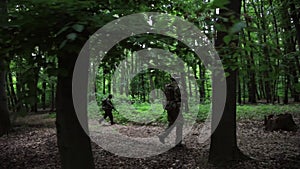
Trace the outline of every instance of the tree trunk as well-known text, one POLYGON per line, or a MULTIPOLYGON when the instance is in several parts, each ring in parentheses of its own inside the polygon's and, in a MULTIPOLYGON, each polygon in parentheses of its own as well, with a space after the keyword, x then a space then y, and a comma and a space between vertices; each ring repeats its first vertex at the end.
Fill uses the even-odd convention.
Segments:
POLYGON ((5 61, 4 57, 1 57, 0 60, 0 138, 3 134, 8 133, 9 129, 10 131, 11 126, 10 122, 8 106, 6 88, 6 72, 5 70, 6 66, 4 62, 5 62, 4 59, 5 61))
MULTIPOLYGON (((237 145, 236 132, 236 94, 237 70, 233 70, 229 66, 225 71, 230 74, 226 77, 227 89, 227 94, 224 111, 219 124, 215 124, 212 120, 212 127, 217 129, 213 132, 211 138, 211 143, 209 155, 209 162, 218 165, 227 163, 227 162, 245 159, 246 157, 239 149, 237 145)), ((235 13, 236 19, 239 18, 240 11, 241 7, 241 0, 230 0, 229 4, 225 6, 231 11, 235 13)), ((225 32, 218 31, 217 36, 216 45, 219 48, 225 47, 224 46, 223 38, 228 34, 225 32)), ((220 15, 224 17, 229 18, 233 14, 227 13, 226 9, 220 9, 220 15)), ((223 24, 229 29, 233 24, 233 20, 223 24)), ((215 91, 218 90, 213 88, 213 102, 217 100, 217 97, 215 91)), ((213 104, 213 115, 212 119, 221 112, 215 112, 214 103, 213 104)), ((213 87, 220 79, 213 78, 213 87)), ((237 46, 238 40, 230 42, 235 44, 232 46, 237 46)), ((234 54, 234 49, 230 49, 231 53, 229 54, 234 54)), ((234 59, 231 59, 230 62, 234 62, 234 59)), ((223 61, 226 61, 225 58, 222 58, 223 61)), ((223 53, 218 53, 222 56, 223 53)))
MULTIPOLYGON (((242 91, 241 86, 241 82, 240 78, 237 78, 237 86, 238 90, 237 99, 239 101, 237 101, 240 106, 242 103, 242 93, 241 89, 242 91)), ((237 77, 241 77, 239 75, 239 71, 235 72, 237 73, 237 77)))
POLYGON ((106 75, 105 71, 106 71, 104 67, 103 69, 103 73, 102 77, 103 81, 102 84, 102 94, 105 95, 106 93, 106 77, 105 79, 106 75))
MULTIPOLYGON (((270 54, 269 48, 267 44, 267 34, 265 31, 263 34, 263 41, 262 43, 264 44, 263 49, 263 53, 265 58, 263 64, 268 68, 263 72, 264 78, 265 90, 267 103, 268 103, 272 102, 273 94, 271 88, 272 90, 272 85, 270 74, 272 72, 272 68, 270 64, 271 62, 269 52, 270 54)), ((261 22, 262 30, 267 30, 267 26, 268 24, 266 19, 265 16, 264 1, 262 0, 261 3, 261 22)))
MULTIPOLYGON (((13 106, 13 110, 16 111, 16 105, 18 101, 17 102, 17 98, 15 90, 13 83, 12 75, 11 72, 8 72, 8 76, 9 86, 11 94, 12 102, 13 106)), ((9 67, 8 70, 10 70, 9 67)))
POLYGON ((6 87, 5 85, 7 93, 6 96, 7 94, 7 99, 8 109, 9 111, 13 111, 13 106, 14 108, 13 104, 14 106, 13 100, 11 94, 11 92, 9 86, 9 82, 6 74, 6 87))
POLYGON ((46 108, 46 93, 47 85, 46 81, 43 81, 42 86, 43 91, 42 94, 41 101, 42 99, 42 107, 44 111, 46 108))
MULTIPOLYGON (((286 67, 285 72, 288 77, 287 78, 287 84, 285 90, 285 97, 288 97, 288 88, 292 89, 291 90, 291 93, 295 100, 296 102, 300 98, 296 97, 298 96, 297 92, 295 88, 297 86, 298 82, 297 71, 295 67, 296 66, 293 61, 293 60, 289 55, 296 51, 295 43, 294 42, 293 37, 289 36, 284 36, 283 39, 284 48, 286 67)), ((281 10, 282 12, 281 16, 282 18, 283 26, 284 24, 283 29, 285 34, 290 33, 291 33, 292 28, 292 24, 290 20, 291 16, 289 14, 288 7, 289 7, 287 2, 282 2, 281 10)), ((288 99, 285 98, 285 103, 288 99)))
MULTIPOLYGON (((59 57, 59 70, 67 70, 67 76, 58 75, 57 90, 57 104, 56 102, 57 110, 57 117, 56 121, 57 133, 57 139, 58 145, 62 166, 62 168, 67 169, 81 169, 85 168, 90 169, 94 168, 94 166, 91 148, 90 139, 88 135, 84 131, 77 118, 74 106, 72 95, 72 83, 73 71, 77 55, 76 53, 64 53, 63 57, 59 57)), ((85 101, 83 100, 82 104, 85 104, 85 101)), ((82 80, 86 80, 84 76, 82 80)), ((81 89, 86 91, 87 89, 81 89)))
POLYGON ((55 99, 56 101, 55 96, 55 86, 54 82, 51 82, 51 111, 54 111, 55 109, 55 99))
MULTIPOLYGON (((257 102, 256 99, 256 87, 257 89, 255 74, 255 66, 253 50, 252 49, 250 45, 249 59, 248 57, 247 62, 249 74, 248 93, 249 100, 248 101, 248 102, 253 104, 257 102)), ((252 43, 251 32, 248 30, 247 32, 248 42, 252 43)), ((247 0, 243 0, 243 5, 244 13, 247 14, 246 1, 247 0)), ((246 20, 246 27, 249 27, 249 22, 247 17, 246 20)), ((246 46, 248 44, 245 44, 245 45, 246 46)), ((246 40, 244 41, 246 42, 246 40)))
POLYGON ((198 63, 199 69, 199 75, 200 79, 199 79, 200 95, 200 103, 206 102, 205 101, 206 96, 205 89, 205 68, 206 67, 202 66, 201 62, 198 63))
MULTIPOLYGON (((193 97, 192 86, 190 79, 188 82, 189 93, 189 97, 193 97)), ((188 77, 189 75, 188 79, 190 76, 190 72, 191 74, 190 70, 190 66, 188 66, 188 77)))
POLYGON ((284 97, 283 102, 284 104, 288 104, 288 97, 289 99, 288 95, 288 90, 289 92, 288 88, 289 90, 290 76, 289 75, 285 75, 285 82, 284 93, 284 97))
MULTIPOLYGON (((9 115, 8 104, 7 100, 6 85, 6 75, 7 63, 4 58, 8 56, 0 56, 0 137, 4 134, 9 132, 11 125, 9 115)), ((1 0, 0 3, 0 25, 6 25, 8 20, 7 19, 7 1, 5 0, 1 0)))

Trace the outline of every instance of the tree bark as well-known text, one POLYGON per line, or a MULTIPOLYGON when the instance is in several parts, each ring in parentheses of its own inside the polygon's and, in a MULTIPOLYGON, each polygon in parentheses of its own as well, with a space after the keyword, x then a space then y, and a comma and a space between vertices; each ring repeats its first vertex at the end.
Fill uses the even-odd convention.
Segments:
POLYGON ((51 82, 51 111, 54 111, 55 109, 55 86, 54 82, 51 82))
MULTIPOLYGON (((9 115, 8 104, 7 100, 6 85, 6 77, 7 63, 5 59, 6 55, 2 56, 0 56, 0 137, 4 134, 9 132, 11 125, 9 115)), ((7 18, 8 14, 7 13, 7 1, 5 0, 1 0, 0 3, 0 25, 6 25, 8 21, 7 18)))
POLYGON ((6 66, 4 57, 1 57, 0 60, 0 137, 4 134, 9 132, 11 125, 9 115, 8 104, 7 100, 6 85, 6 69, 5 71, 6 66))
MULTIPOLYGON (((253 71, 255 67, 254 56, 253 51, 250 45, 249 59, 248 57, 247 62, 249 73, 249 77, 248 90, 248 94, 249 98, 248 102, 254 104, 257 102, 256 99, 257 86, 256 83, 255 71, 253 71)), ((248 42, 252 43, 251 33, 248 29, 247 34, 248 38, 248 42)), ((244 13, 247 14, 246 1, 247 0, 243 0, 243 3, 244 13)), ((246 27, 249 27, 249 22, 247 17, 246 20, 246 27)), ((246 47, 246 44, 245 45, 246 47)))
POLYGON ((8 69, 9 71, 7 76, 9 77, 7 78, 9 82, 9 87, 10 89, 12 102, 13 110, 16 111, 16 105, 18 101, 17 98, 15 90, 13 83, 12 75, 9 68, 8 69))
MULTIPOLYGON (((91 149, 91 145, 89 136, 85 133, 77 118, 74 106, 72 95, 72 83, 73 71, 77 56, 77 53, 65 53, 58 59, 59 66, 59 70, 64 70, 68 73, 65 75, 58 75, 57 90, 56 98, 57 114, 56 124, 57 130, 57 139, 58 145, 62 166, 62 168, 67 169, 84 169, 82 168, 93 169, 94 167, 93 158, 91 149)), ((87 103, 83 99, 83 104, 87 103)), ((82 80, 85 80, 84 76, 82 80)), ((86 88, 81 90, 87 90, 86 88)), ((80 113, 86 113, 85 111, 80 113)))
MULTIPOLYGON (((297 71, 295 66, 296 66, 291 57, 288 56, 294 52, 296 52, 296 49, 293 37, 289 36, 284 36, 283 38, 284 50, 286 67, 285 71, 287 78, 287 84, 285 90, 285 94, 284 103, 287 104, 288 98, 288 90, 290 87, 292 97, 294 97, 295 101, 298 101, 299 100, 297 92, 295 88, 297 86, 298 82, 297 71)), ((292 28, 292 24, 290 20, 291 16, 289 14, 288 7, 289 7, 287 2, 282 2, 281 10, 282 12, 281 17, 284 27, 283 25, 284 34, 291 33, 292 28)))
MULTIPOLYGON (((213 164, 220 165, 225 164, 228 162, 244 159, 246 159, 246 157, 239 149, 237 145, 236 132, 236 95, 237 69, 232 69, 229 66, 225 71, 230 74, 226 77, 227 90, 227 94, 224 111, 219 124, 215 124, 214 120, 212 123, 212 127, 217 129, 213 132, 211 138, 211 142, 209 156, 209 162, 213 164)), ((234 12, 235 16, 235 20, 239 18, 241 6, 241 0, 230 0, 229 4, 225 6, 230 10, 220 9, 220 15, 229 19, 233 14, 229 12, 234 12)), ((228 33, 225 32, 217 31, 216 47, 219 49, 225 46, 223 39, 228 33)), ((230 21, 223 24, 228 28, 229 28, 233 25, 233 21, 230 21)), ((213 103, 217 98, 215 91, 218 89, 213 89, 213 103)), ((215 112, 214 103, 213 104, 213 115, 212 119, 220 112, 215 112)), ((213 78, 213 87, 220 79, 213 78)), ((238 42, 237 40, 230 42, 235 46, 237 46, 238 42)), ((223 57, 220 58, 226 63, 227 59, 223 57)), ((234 48, 228 51, 232 51, 231 55, 234 54, 234 48)), ((219 50, 219 55, 225 54, 219 50)), ((233 63, 234 59, 233 59, 228 60, 233 63)))
POLYGON ((42 103, 42 107, 44 111, 46 108, 46 93, 47 85, 46 81, 43 81, 42 86, 42 87, 43 90, 41 99, 42 103))

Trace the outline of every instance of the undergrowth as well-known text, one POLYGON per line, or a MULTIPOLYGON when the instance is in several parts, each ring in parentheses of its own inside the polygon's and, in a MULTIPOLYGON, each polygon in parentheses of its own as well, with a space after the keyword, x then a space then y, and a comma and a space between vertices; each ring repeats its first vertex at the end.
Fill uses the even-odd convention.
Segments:
MULTIPOLYGON (((119 112, 113 111, 114 119, 118 124, 126 124, 129 122, 133 122, 142 124, 159 123, 167 123, 167 113, 164 111, 161 103, 155 103, 151 104, 145 103, 123 104, 118 103, 116 107, 119 112)), ((300 104, 281 105, 263 104, 257 104, 255 105, 237 105, 237 119, 253 119, 262 120, 265 115, 274 114, 286 113, 290 113, 294 114, 296 113, 300 113, 300 104)), ((209 104, 200 104, 199 106, 195 105, 195 106, 189 108, 189 112, 183 112, 185 120, 192 120, 203 121, 207 119, 210 113, 211 105, 209 104)), ((88 112, 89 118, 96 119, 101 118, 104 112, 96 103, 89 104, 88 112)))

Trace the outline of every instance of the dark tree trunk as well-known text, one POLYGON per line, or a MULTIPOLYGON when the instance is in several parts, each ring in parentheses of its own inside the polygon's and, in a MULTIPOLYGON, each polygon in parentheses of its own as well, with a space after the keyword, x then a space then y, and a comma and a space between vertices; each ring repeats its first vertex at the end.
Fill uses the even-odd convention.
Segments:
POLYGON ((39 68, 35 67, 37 68, 33 68, 33 80, 29 82, 28 86, 29 86, 30 95, 32 102, 30 104, 32 113, 33 112, 37 112, 38 95, 37 94, 38 83, 39 75, 39 68))
POLYGON ((44 111, 46 108, 46 95, 47 83, 44 81, 43 80, 42 87, 43 90, 42 95, 42 99, 41 97, 42 103, 42 107, 44 111))
POLYGON ((141 98, 142 102, 146 102, 146 95, 145 86, 145 82, 144 73, 141 73, 141 84, 142 82, 141 87, 141 96, 142 100, 141 98))
MULTIPOLYGON (((57 95, 56 93, 57 101, 56 105, 57 107, 57 117, 56 121, 57 133, 57 139, 58 145, 62 166, 62 168, 67 169, 81 169, 85 168, 90 169, 94 168, 93 158, 91 149, 91 145, 89 136, 85 133, 77 118, 74 106, 72 95, 72 83, 73 71, 77 55, 76 53, 64 53, 62 57, 59 57, 59 69, 68 71, 66 76, 58 75, 57 90, 57 95)), ((81 80, 86 80, 85 76, 81 80)), ((84 99, 81 104, 85 104, 84 99)), ((85 89, 81 90, 87 90, 87 85, 85 89)), ((81 113, 86 113, 85 111, 81 113)))
MULTIPOLYGON (((238 90, 237 98, 238 102, 237 100, 238 104, 240 104, 241 106, 242 102, 242 93, 241 89, 242 91, 241 86, 241 82, 240 78, 237 78, 237 82, 238 90)), ((237 70, 237 77, 239 77, 239 73, 237 70)))
MULTIPOLYGON (((293 1, 289 2, 291 10, 291 16, 293 20, 294 25, 296 29, 296 34, 298 47, 300 48, 300 21, 299 16, 300 18, 300 12, 297 10, 296 9, 295 3, 296 2, 293 1)), ((295 58, 298 69, 299 74, 300 72, 300 65, 298 55, 295 55, 295 58)))
POLYGON ((106 77, 105 69, 104 67, 103 73, 103 77, 102 75, 103 79, 102 86, 102 92, 104 96, 106 93, 106 80, 105 75, 106 77))
POLYGON ((199 62, 199 74, 200 80, 199 78, 200 85, 199 83, 200 91, 200 103, 205 102, 206 95, 205 90, 205 68, 206 67, 202 66, 201 62, 199 62))
POLYGON ((51 84, 51 111, 54 111, 55 109, 55 85, 53 81, 51 84))
POLYGON ((114 94, 117 93, 117 80, 115 76, 113 76, 112 81, 112 91, 114 94))
MULTIPOLYGON (((239 149, 237 145, 236 130, 236 95, 237 69, 233 70, 229 66, 225 71, 230 74, 226 77, 227 89, 227 94, 224 111, 219 124, 215 124, 214 120, 212 123, 212 128, 216 128, 211 137, 211 142, 209 156, 209 162, 218 165, 227 163, 227 162, 245 159, 246 157, 239 149)), ((241 7, 241 0, 230 0, 229 4, 226 7, 231 11, 235 13, 236 19, 239 18, 240 11, 241 7)), ((218 31, 217 36, 216 42, 216 46, 220 49, 225 45, 222 38, 228 34, 225 32, 218 31)), ((220 9, 220 15, 224 17, 229 18, 232 14, 227 13, 226 9, 220 9)), ((216 96, 215 90, 218 90, 213 88, 213 102, 216 101, 218 96, 216 96)), ((228 28, 232 26, 233 20, 223 24, 228 28)), ((215 112, 213 103, 213 114, 212 120, 220 112, 215 112)), ((213 87, 220 79, 213 78, 213 87)), ((238 41, 233 41, 230 43, 235 43, 234 47, 237 46, 238 41)), ((225 63, 229 63, 227 59, 221 57, 225 63)), ((232 55, 235 49, 231 49, 230 55, 232 55)), ((230 59, 229 62, 232 63, 236 59, 230 59)), ((219 51, 221 56, 224 54, 219 51)))
POLYGON ((289 99, 288 95, 289 91, 288 93, 289 89, 290 77, 289 75, 285 75, 285 79, 286 77, 285 82, 284 97, 283 102, 284 104, 288 104, 288 97, 289 99))
POLYGON ((112 86, 111 79, 111 73, 109 73, 108 76, 108 84, 107 85, 108 89, 108 93, 111 94, 111 84, 112 86))
POLYGON ((124 91, 124 85, 123 85, 125 81, 125 75, 123 74, 119 75, 121 76, 119 80, 121 81, 117 84, 119 84, 119 87, 120 95, 123 95, 124 91))
POLYGON ((17 111, 23 111, 25 107, 24 107, 23 103, 24 103, 23 99, 24 101, 24 95, 25 91, 23 94, 24 85, 21 73, 20 72, 16 72, 16 91, 18 102, 16 103, 17 111))
MULTIPOLYGON (((255 71, 253 71, 255 67, 254 56, 252 48, 251 49, 249 53, 250 56, 249 57, 247 60, 248 69, 249 73, 248 93, 249 100, 248 101, 248 102, 253 104, 257 102, 256 99, 256 88, 257 88, 255 75, 255 71)), ((248 42, 252 42, 251 33, 249 30, 247 32, 248 42)), ((243 0, 243 5, 244 13, 248 14, 247 13, 246 2, 247 1, 243 0)), ((246 26, 249 27, 249 22, 247 17, 246 20, 246 26)))
MULTIPOLYGON (((267 68, 264 72, 263 74, 264 78, 264 82, 266 98, 267 103, 268 103, 272 102, 271 79, 269 74, 272 70, 270 63, 269 49, 270 48, 266 45, 263 48, 263 52, 265 59, 263 63, 267 68)), ((262 2, 261 6, 262 22, 262 29, 265 30, 266 30, 266 20, 264 14, 264 5, 263 1, 260 2, 262 2)), ((263 33, 263 42, 261 43, 266 44, 267 44, 267 37, 266 33, 263 33)))
MULTIPOLYGON (((7 65, 8 65, 5 59, 8 56, 0 56, 0 137, 4 134, 9 132, 11 125, 9 115, 8 104, 7 100, 6 85, 6 75, 7 65)), ((0 3, 0 25, 6 25, 8 20, 7 19, 7 1, 5 0, 1 0, 0 3)))
POLYGON ((8 110, 13 111, 13 100, 11 96, 11 92, 9 86, 8 82, 9 83, 7 76, 6 78, 6 84, 5 88, 6 86, 7 96, 8 110))
POLYGON ((6 70, 5 72, 6 66, 4 59, 5 60, 3 56, 0 59, 0 137, 9 131, 11 127, 9 115, 8 105, 6 89, 6 70))
MULTIPOLYGON (((299 100, 297 92, 295 88, 298 83, 297 71, 295 67, 296 66, 294 63, 292 58, 288 56, 292 53, 297 51, 296 50, 296 49, 293 37, 289 36, 284 36, 283 40, 284 44, 285 62, 287 63, 285 71, 287 78, 287 82, 285 90, 285 94, 284 103, 287 104, 288 98, 288 91, 290 88, 291 92, 293 98, 294 96, 295 101, 297 101, 299 100)), ((282 2, 281 11, 282 11, 281 18, 282 16, 283 28, 285 33, 291 33, 292 28, 292 24, 290 21, 291 16, 289 14, 288 7, 289 7, 288 3, 284 2, 282 2)))
MULTIPOLYGON (((190 79, 188 82, 189 93, 189 97, 193 97, 192 86, 190 79)), ((189 77, 191 72, 190 71, 190 66, 188 66, 188 75, 189 77)))
MULTIPOLYGON (((8 75, 9 87, 11 95, 12 102, 13 106, 13 110, 16 111, 16 105, 18 101, 17 102, 17 98, 15 90, 13 83, 12 75, 11 72, 8 72, 8 73, 7 77, 8 75)), ((10 70, 9 68, 8 70, 10 70)))

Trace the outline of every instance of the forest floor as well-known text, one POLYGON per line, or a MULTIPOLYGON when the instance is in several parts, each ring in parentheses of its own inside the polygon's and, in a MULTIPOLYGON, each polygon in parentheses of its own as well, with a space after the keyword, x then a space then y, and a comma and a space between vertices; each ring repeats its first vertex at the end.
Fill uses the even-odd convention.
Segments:
MULTIPOLYGON (((56 134, 54 122, 46 113, 42 115, 35 115, 16 121, 16 125, 13 132, 8 135, 0 138, 0 169, 29 169, 60 168, 60 163, 58 150, 56 142, 56 134)), ((296 169, 300 169, 300 131, 294 132, 287 132, 283 131, 275 132, 268 132, 264 131, 263 121, 247 119, 238 120, 238 144, 242 152, 254 159, 233 164, 221 168, 258 168, 279 169, 283 168, 296 169)), ((209 150, 209 140, 201 144, 198 142, 199 130, 202 124, 200 123, 194 126, 192 130, 184 139, 184 147, 171 149, 163 154, 141 159, 120 157, 105 150, 93 143, 92 146, 96 168, 200 168, 218 168, 211 165, 207 162, 209 150)), ((121 133, 129 136, 133 136, 137 134, 140 136, 147 136, 148 131, 154 131, 159 132, 164 130, 159 126, 146 126, 128 125, 126 126, 117 124, 113 126, 106 125, 112 127, 121 133)), ((300 114, 293 114, 296 124, 300 126, 300 114)))

